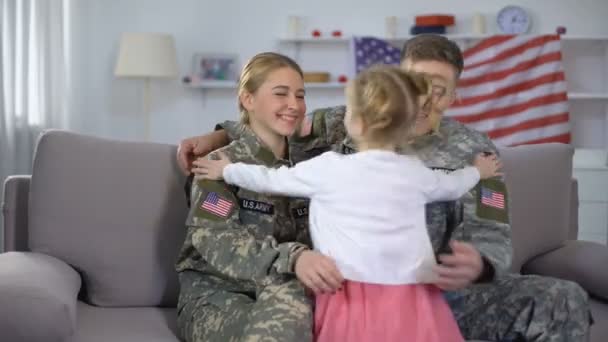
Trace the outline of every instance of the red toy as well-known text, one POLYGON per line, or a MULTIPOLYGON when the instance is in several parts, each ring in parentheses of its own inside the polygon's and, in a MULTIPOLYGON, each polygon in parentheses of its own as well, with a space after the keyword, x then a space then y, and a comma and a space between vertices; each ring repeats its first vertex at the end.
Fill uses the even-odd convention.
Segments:
POLYGON ((346 83, 348 80, 347 76, 343 75, 340 75, 338 78, 338 82, 342 83, 346 83))
POLYGON ((321 31, 319 30, 313 30, 312 32, 312 36, 315 37, 321 37, 321 31))
POLYGON ((341 37, 342 35, 342 34, 341 30, 336 30, 332 32, 332 36, 338 38, 336 37, 341 37))

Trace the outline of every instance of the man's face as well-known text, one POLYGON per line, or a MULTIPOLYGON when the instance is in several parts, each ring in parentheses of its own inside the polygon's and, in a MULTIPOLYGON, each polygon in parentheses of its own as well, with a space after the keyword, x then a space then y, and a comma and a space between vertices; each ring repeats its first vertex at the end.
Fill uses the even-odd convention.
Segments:
POLYGON ((401 67, 408 72, 414 72, 424 74, 431 80, 432 88, 430 98, 426 98, 420 102, 420 108, 417 117, 415 132, 416 137, 430 132, 441 117, 446 109, 452 104, 455 98, 455 88, 457 80, 456 75, 456 69, 450 64, 443 62, 430 60, 426 61, 418 61, 414 62, 406 58, 401 64, 401 67))

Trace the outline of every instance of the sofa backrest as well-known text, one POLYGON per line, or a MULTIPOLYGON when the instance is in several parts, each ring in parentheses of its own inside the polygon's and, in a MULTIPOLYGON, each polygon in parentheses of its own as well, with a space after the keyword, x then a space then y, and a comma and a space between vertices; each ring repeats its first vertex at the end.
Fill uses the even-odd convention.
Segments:
POLYGON ((571 227, 571 217, 572 166, 573 149, 571 145, 555 143, 548 144, 526 145, 515 147, 502 148, 500 151, 506 175, 506 181, 509 197, 510 214, 514 254, 512 266, 512 271, 519 272, 523 264, 532 257, 562 246, 568 238, 571 227))
POLYGON ((29 246, 32 251, 45 253, 66 261, 81 273, 87 302, 100 306, 175 306, 178 292, 178 285, 174 264, 185 234, 186 200, 183 189, 184 179, 175 162, 175 146, 151 143, 121 142, 60 131, 49 131, 42 135, 37 146, 32 174, 29 210, 29 246))

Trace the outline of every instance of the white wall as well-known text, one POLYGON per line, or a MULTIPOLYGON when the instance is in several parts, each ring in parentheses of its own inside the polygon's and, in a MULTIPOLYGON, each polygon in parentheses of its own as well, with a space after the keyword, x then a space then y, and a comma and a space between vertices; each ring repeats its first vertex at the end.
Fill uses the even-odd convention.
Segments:
MULTIPOLYGON (((448 0, 426 1, 382 0, 312 0, 295 2, 272 0, 245 1, 227 0, 222 1, 200 0, 75 0, 74 78, 75 116, 72 121, 72 128, 78 131, 103 136, 131 140, 143 139, 144 126, 141 119, 140 84, 133 80, 115 79, 112 74, 121 33, 129 31, 163 32, 172 34, 176 40, 180 72, 183 76, 190 71, 192 55, 196 52, 222 52, 239 54, 241 63, 257 52, 279 49, 276 39, 285 34, 287 15, 299 15, 307 18, 308 30, 318 28, 326 32, 339 28, 346 34, 367 34, 384 36, 384 17, 395 14, 400 19, 400 34, 406 35, 416 13, 450 13, 456 15, 457 23, 454 32, 469 32, 471 12, 477 11, 486 14, 488 31, 495 32, 494 15, 501 7, 508 4, 520 4, 533 13, 533 32, 542 33, 554 32, 557 25, 565 25, 569 34, 608 35, 608 0, 538 0, 518 1, 448 0)), ((212 90, 204 96, 201 90, 188 89, 176 81, 155 82, 152 87, 152 141, 176 143, 180 138, 211 130, 216 122, 236 117, 235 97, 231 90, 212 90)), ((308 70, 323 68, 337 74, 345 71, 343 45, 313 50, 320 55, 304 55, 303 67, 308 70)), ((321 105, 342 103, 342 90, 310 90, 308 97, 309 110, 321 105)))

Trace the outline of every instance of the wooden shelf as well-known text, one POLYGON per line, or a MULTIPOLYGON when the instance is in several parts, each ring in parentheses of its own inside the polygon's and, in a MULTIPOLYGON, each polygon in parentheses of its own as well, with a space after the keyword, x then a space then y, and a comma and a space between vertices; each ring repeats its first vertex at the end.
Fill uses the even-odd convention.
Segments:
MULTIPOLYGON (((185 86, 190 88, 199 89, 237 89, 237 83, 232 81, 205 81, 205 82, 194 84, 186 84, 185 86)), ((344 88, 345 84, 337 82, 330 82, 326 83, 306 83, 305 86, 306 89, 339 89, 344 88)))
MULTIPOLYGON (((350 42, 351 38, 350 36, 347 37, 342 37, 338 38, 330 37, 324 37, 316 38, 312 37, 290 38, 280 38, 279 43, 303 43, 336 44, 346 43, 350 42)), ((495 35, 501 35, 500 33, 484 34, 455 33, 453 34, 449 34, 443 35, 454 41, 473 40, 479 40, 491 37, 495 35)), ((604 41, 608 42, 608 36, 575 35, 570 35, 566 34, 561 36, 562 41, 588 41, 597 42, 604 41)), ((378 37, 377 38, 386 40, 393 43, 400 43, 413 37, 412 35, 392 38, 378 37)), ((543 33, 533 34, 536 35, 540 35, 543 33)))
POLYGON ((608 100, 608 93, 600 93, 580 92, 569 92, 567 97, 571 100, 608 100))
POLYGON ((348 43, 352 37, 341 37, 337 38, 333 37, 321 37, 317 38, 313 37, 303 37, 299 38, 280 38, 279 41, 281 43, 298 43, 331 44, 335 44, 348 43))

